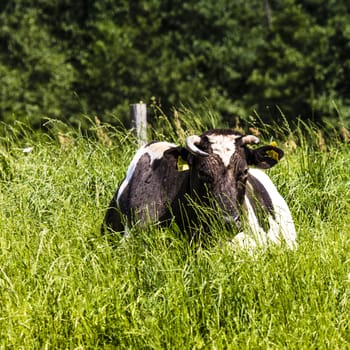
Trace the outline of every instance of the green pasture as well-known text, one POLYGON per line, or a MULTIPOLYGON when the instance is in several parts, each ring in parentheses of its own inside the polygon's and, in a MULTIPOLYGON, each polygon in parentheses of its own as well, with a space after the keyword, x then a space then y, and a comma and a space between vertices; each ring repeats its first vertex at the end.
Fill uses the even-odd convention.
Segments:
MULTIPOLYGON (((299 248, 295 251, 273 246, 250 254, 244 251, 234 251, 224 243, 228 233, 213 224, 212 245, 190 245, 176 229, 153 226, 144 231, 133 229, 131 239, 100 236, 100 226, 108 203, 123 177, 137 145, 132 132, 100 124, 97 119, 86 132, 76 130, 58 121, 48 121, 45 132, 31 131, 24 123, 1 127, 0 148, 0 349, 350 349, 350 146, 346 134, 323 134, 312 124, 269 126, 259 131, 262 143, 274 140, 285 150, 285 156, 278 165, 267 171, 290 205, 298 234, 299 248)), ((152 136, 182 143, 187 132, 201 132, 201 122, 191 116, 191 120, 178 121, 173 125, 164 119, 152 136)))

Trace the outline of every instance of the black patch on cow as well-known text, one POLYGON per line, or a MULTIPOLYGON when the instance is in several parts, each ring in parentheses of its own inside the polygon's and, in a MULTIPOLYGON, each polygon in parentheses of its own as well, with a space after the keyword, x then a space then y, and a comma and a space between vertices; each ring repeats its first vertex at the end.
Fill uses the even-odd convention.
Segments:
POLYGON ((151 188, 152 186, 152 178, 154 174, 150 166, 150 157, 148 153, 146 153, 141 156, 136 165, 133 175, 129 181, 129 183, 121 194, 119 200, 120 204, 120 208, 122 212, 127 214, 130 219, 131 215, 131 208, 139 208, 143 206, 145 202, 145 198, 148 198, 148 193, 151 191, 155 191, 151 188))
POLYGON ((246 188, 246 194, 252 206, 254 212, 258 220, 259 224, 264 230, 267 233, 270 227, 268 217, 271 216, 275 219, 275 214, 273 204, 270 196, 268 192, 258 179, 250 174, 248 174, 248 178, 246 188))
POLYGON ((171 218, 172 214, 169 210, 170 207, 177 215, 179 199, 187 192, 188 174, 177 171, 177 161, 178 153, 175 148, 173 153, 166 151, 161 159, 155 159, 151 165, 151 159, 148 153, 143 154, 137 162, 133 175, 129 180, 129 183, 121 194, 119 200, 121 211, 128 216, 129 221, 139 221, 143 223, 150 221, 163 221, 171 218))

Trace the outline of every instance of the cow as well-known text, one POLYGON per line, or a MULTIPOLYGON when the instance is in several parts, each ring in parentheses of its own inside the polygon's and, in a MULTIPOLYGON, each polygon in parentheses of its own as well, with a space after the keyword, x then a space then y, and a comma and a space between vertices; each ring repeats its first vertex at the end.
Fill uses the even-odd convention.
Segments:
MULTIPOLYGON (((250 147, 260 142, 259 138, 253 135, 244 135, 230 129, 216 129, 207 131, 200 135, 187 136, 185 148, 169 142, 150 142, 137 151, 118 190, 115 194, 107 210, 102 228, 107 230, 125 233, 128 226, 137 224, 143 226, 154 222, 167 223, 174 221, 183 232, 193 232, 198 225, 209 226, 199 213, 195 204, 206 207, 211 207, 235 235, 231 243, 241 246, 253 247, 271 242, 278 244, 284 243, 290 250, 297 247, 296 233, 292 217, 288 206, 267 174, 262 169, 274 167, 285 153, 275 145, 267 145, 256 148, 250 147), (244 223, 249 225, 247 232, 242 231, 244 223)), ((206 226, 204 231, 211 231, 206 226)))

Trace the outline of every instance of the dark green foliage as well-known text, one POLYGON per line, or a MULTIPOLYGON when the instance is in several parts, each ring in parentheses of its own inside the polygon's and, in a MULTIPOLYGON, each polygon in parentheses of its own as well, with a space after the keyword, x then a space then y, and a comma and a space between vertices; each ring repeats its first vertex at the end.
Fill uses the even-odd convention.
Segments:
POLYGON ((283 5, 276 3, 269 32, 266 37, 267 41, 260 52, 260 58, 250 78, 251 90, 252 94, 247 98, 251 104, 256 103, 261 115, 266 118, 263 108, 263 102, 268 107, 279 105, 290 118, 296 115, 317 120, 330 120, 334 122, 339 116, 349 122, 349 100, 347 96, 348 86, 344 79, 344 74, 349 68, 349 45, 346 44, 349 30, 345 22, 349 18, 350 8, 346 2, 328 3, 317 1, 309 1, 303 2, 291 0, 286 0, 283 5))
POLYGON ((270 122, 280 116, 276 106, 282 110, 289 121, 299 115, 304 119, 312 118, 316 121, 338 124, 348 127, 350 123, 350 103, 348 79, 350 72, 350 29, 349 24, 350 6, 346 0, 325 3, 319 0, 298 1, 294 0, 208 1, 149 0, 143 1, 83 0, 72 2, 66 0, 50 1, 11 0, 0 4, 0 121, 28 118, 35 127, 46 117, 68 120, 75 124, 85 125, 83 114, 96 114, 107 122, 117 118, 127 123, 130 103, 155 101, 167 114, 174 107, 189 106, 196 111, 205 103, 222 115, 223 121, 232 124, 237 116, 245 118, 256 111, 263 120, 270 122))

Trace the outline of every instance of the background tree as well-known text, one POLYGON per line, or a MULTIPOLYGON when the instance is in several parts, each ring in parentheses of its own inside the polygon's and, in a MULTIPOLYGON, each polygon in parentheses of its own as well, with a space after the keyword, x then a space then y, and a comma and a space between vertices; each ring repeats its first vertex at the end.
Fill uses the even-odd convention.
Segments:
POLYGON ((226 123, 232 123, 236 116, 246 117, 257 112, 266 122, 280 117, 279 107, 290 121, 299 116, 321 122, 341 123, 345 126, 350 126, 350 103, 348 79, 350 64, 350 20, 350 4, 344 0, 326 3, 316 0, 251 1, 167 0, 132 1, 128 0, 78 0, 72 3, 67 0, 48 1, 11 0, 0 4, 0 74, 1 78, 0 101, 0 119, 7 122, 16 119, 29 118, 33 125, 39 126, 44 117, 59 118, 75 123, 83 123, 85 114, 96 114, 106 121, 112 121, 116 117, 127 123, 129 103, 156 101, 168 115, 171 108, 185 105, 196 111, 205 104, 219 112, 226 123))

